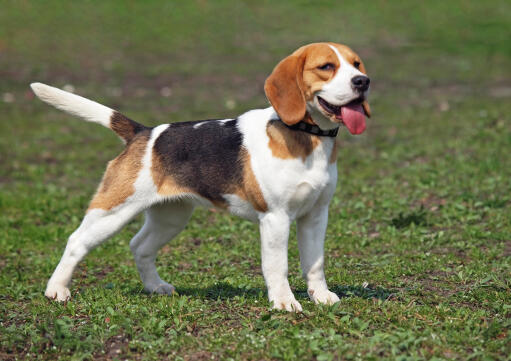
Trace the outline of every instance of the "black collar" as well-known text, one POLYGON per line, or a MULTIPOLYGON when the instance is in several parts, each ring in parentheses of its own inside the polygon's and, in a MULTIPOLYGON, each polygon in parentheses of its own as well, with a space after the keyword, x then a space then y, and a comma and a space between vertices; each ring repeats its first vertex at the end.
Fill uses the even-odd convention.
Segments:
POLYGON ((338 127, 334 129, 326 130, 322 130, 319 126, 310 124, 303 121, 301 121, 295 124, 291 125, 286 124, 286 123, 279 119, 281 122, 289 128, 294 130, 298 130, 315 135, 320 136, 336 137, 338 133, 339 127, 338 127))

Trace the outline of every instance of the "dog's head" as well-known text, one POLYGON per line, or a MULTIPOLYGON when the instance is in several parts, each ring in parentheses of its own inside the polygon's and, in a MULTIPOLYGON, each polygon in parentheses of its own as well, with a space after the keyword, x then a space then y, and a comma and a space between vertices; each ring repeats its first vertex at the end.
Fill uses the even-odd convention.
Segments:
POLYGON ((361 134, 365 129, 365 116, 370 117, 371 113, 369 105, 366 99, 368 94, 370 81, 362 61, 358 55, 347 46, 334 43, 313 43, 300 48, 280 62, 266 80, 264 89, 267 97, 282 121, 289 125, 297 123, 306 118, 308 112, 313 120, 321 129, 331 129, 343 123, 352 134, 361 134))

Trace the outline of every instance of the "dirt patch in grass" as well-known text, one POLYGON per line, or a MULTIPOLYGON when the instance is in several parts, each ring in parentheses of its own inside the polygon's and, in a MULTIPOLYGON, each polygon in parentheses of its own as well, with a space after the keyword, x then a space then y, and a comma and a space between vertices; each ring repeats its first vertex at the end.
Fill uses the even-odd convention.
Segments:
MULTIPOLYGON (((9 178, 4 176, 0 176, 0 184, 5 185, 13 183, 15 181, 11 178, 9 178)), ((1 162, 4 164, 6 163, 1 162)))
POLYGON ((511 255, 511 240, 506 240, 504 244, 504 248, 502 253, 500 257, 501 258, 510 257, 511 255))
POLYGON ((194 352, 188 355, 184 355, 184 360, 191 361, 198 361, 209 360, 213 359, 213 353, 206 351, 196 351, 198 352, 194 352))
POLYGON ((464 263, 468 262, 471 260, 467 253, 468 252, 464 249, 457 248, 453 247, 440 247, 438 248, 434 248, 428 251, 432 253, 432 254, 439 255, 446 255, 444 256, 450 255, 454 256, 456 259, 460 260, 464 263))
POLYGON ((447 203, 446 199, 441 198, 439 197, 435 194, 428 194, 422 198, 412 203, 411 208, 413 209, 418 208, 422 208, 433 212, 436 211, 447 203))
POLYGON ((177 269, 180 271, 186 271, 192 269, 193 265, 191 263, 185 262, 181 262, 177 265, 177 269))
POLYGON ((203 240, 199 238, 193 238, 189 241, 195 246, 198 246, 202 244, 203 242, 203 240))
POLYGON ((141 360, 143 356, 139 355, 128 354, 129 350, 129 340, 126 336, 122 335, 117 335, 111 337, 105 341, 104 346, 103 352, 97 352, 94 356, 94 360, 105 360, 120 359, 141 360))
POLYGON ((105 266, 101 268, 93 273, 95 277, 99 280, 104 279, 106 276, 107 275, 115 270, 115 268, 111 265, 105 265, 105 266))
POLYGON ((438 295, 444 297, 449 297, 463 289, 457 288, 456 284, 446 279, 450 277, 450 273, 444 271, 440 271, 432 270, 434 271, 426 272, 419 276, 405 276, 401 277, 401 281, 407 285, 407 290, 419 290, 425 293, 438 295))
POLYGON ((80 263, 77 270, 75 271, 75 275, 72 277, 76 280, 84 280, 89 279, 92 274, 96 279, 100 280, 104 279, 107 275, 115 270, 114 266, 110 264, 105 264, 101 267, 96 267, 92 270, 84 263, 80 263))
POLYGON ((22 353, 10 353, 2 351, 0 351, 0 360, 7 361, 13 361, 22 359, 26 359, 27 355, 28 354, 24 352, 22 353))

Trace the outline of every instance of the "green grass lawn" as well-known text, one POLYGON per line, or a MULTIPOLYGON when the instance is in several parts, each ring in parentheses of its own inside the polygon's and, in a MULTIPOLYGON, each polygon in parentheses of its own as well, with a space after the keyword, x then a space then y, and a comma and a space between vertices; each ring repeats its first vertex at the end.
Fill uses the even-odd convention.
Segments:
POLYGON ((0 359, 98 359, 385 360, 510 360, 511 349, 511 4, 505 1, 385 1, 336 3, 323 1, 120 2, 2 1, 0 25, 0 359), (267 106, 262 82, 279 60, 304 43, 327 40, 347 43, 363 57, 372 80, 371 106, 374 113, 363 136, 351 137, 344 130, 339 137, 339 185, 331 207, 326 242, 326 274, 330 287, 342 298, 334 307, 316 306, 309 301, 301 277, 294 229, 290 242, 290 283, 305 311, 300 314, 270 311, 260 267, 259 237, 256 225, 222 213, 198 209, 186 230, 164 248, 157 260, 161 277, 175 285, 179 294, 172 297, 145 295, 127 243, 142 224, 141 216, 127 226, 121 233, 91 253, 75 272, 71 301, 63 305, 48 301, 43 294, 46 282, 62 255, 68 235, 78 226, 107 162, 123 149, 113 132, 69 117, 33 98, 27 85, 32 81, 75 86, 76 92, 109 105, 145 124, 233 116, 249 109, 267 106))

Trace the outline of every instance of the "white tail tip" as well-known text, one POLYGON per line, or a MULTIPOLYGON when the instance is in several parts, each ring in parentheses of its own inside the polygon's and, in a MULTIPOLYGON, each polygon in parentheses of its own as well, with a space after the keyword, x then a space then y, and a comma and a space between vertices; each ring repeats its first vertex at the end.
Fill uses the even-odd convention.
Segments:
POLYGON ((45 84, 37 82, 29 84, 31 87, 35 94, 43 101, 59 109, 84 119, 88 121, 98 123, 108 128, 110 127, 110 118, 114 111, 111 109, 98 103, 82 97, 45 84))

